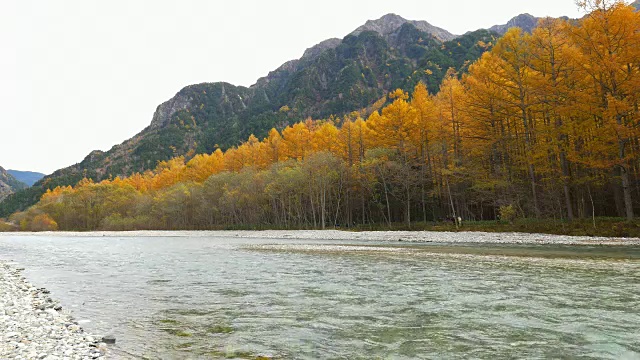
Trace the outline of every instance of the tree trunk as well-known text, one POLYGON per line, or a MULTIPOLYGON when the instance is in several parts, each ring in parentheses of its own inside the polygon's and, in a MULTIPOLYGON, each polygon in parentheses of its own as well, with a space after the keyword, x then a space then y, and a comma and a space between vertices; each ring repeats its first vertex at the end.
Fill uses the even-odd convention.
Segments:
POLYGON ((389 227, 391 228, 391 217, 390 206, 387 188, 385 179, 386 178, 382 177, 384 190, 386 203, 387 213, 388 218, 387 219, 389 227))
POLYGON ((444 181, 446 181, 446 184, 449 196, 450 204, 454 220, 455 225, 457 230, 459 227, 459 223, 457 217, 453 200, 449 183, 448 178, 444 181))
POLYGON ((533 201, 534 209, 536 218, 540 218, 542 216, 541 215, 538 204, 537 188, 535 178, 535 174, 534 165, 530 163, 529 168, 529 173, 531 185, 533 201))
POLYGON ((408 185, 406 188, 407 205, 406 210, 406 218, 407 226, 409 227, 411 226, 411 222, 410 203, 410 188, 408 185))
POLYGON ((326 220, 325 222, 326 202, 326 187, 323 185, 321 201, 321 229, 324 230, 325 228, 326 220))
POLYGON ((634 218, 634 213, 631 194, 631 188, 629 182, 629 176, 626 168, 621 166, 621 180, 622 184, 623 196, 625 208, 625 214, 628 221, 632 221, 634 218))
POLYGON ((562 150, 560 153, 561 166, 563 175, 563 187, 565 198, 565 203, 567 210, 567 215, 570 222, 574 220, 574 215, 569 184, 569 176, 570 176, 568 163, 567 162, 566 154, 562 150))

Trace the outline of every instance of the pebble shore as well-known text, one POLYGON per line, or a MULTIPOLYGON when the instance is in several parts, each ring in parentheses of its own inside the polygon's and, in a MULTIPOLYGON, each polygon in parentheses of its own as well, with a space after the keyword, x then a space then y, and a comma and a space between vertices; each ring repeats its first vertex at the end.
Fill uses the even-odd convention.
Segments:
POLYGON ((22 269, 12 262, 0 261, 0 359, 16 359, 73 360, 102 358, 106 352, 106 344, 98 342, 95 337, 86 334, 69 313, 62 309, 61 305, 50 297, 49 291, 43 288, 36 288, 25 279, 22 274, 22 269))
POLYGON ((253 231, 146 231, 112 232, 99 231, 93 232, 53 232, 31 233, 0 233, 0 236, 7 236, 11 237, 24 236, 88 237, 190 237, 278 239, 305 240, 323 240, 393 242, 461 243, 478 244, 519 244, 542 245, 558 244, 567 245, 616 245, 621 246, 640 245, 640 238, 617 238, 517 233, 461 232, 405 231, 364 231, 358 232, 335 230, 273 230, 253 231))

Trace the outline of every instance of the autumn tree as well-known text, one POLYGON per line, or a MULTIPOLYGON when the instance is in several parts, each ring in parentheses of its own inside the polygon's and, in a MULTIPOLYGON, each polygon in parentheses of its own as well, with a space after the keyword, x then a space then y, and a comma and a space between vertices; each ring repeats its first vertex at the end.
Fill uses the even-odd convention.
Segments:
POLYGON ((615 177, 620 179, 625 216, 628 220, 632 220, 634 216, 630 178, 632 170, 631 164, 636 157, 634 147, 638 137, 638 99, 640 44, 640 15, 621 1, 595 0, 584 0, 577 3, 590 13, 577 26, 570 28, 570 36, 582 55, 577 62, 581 70, 591 83, 588 93, 591 98, 589 103, 594 105, 590 108, 590 114, 599 129, 599 140, 608 147, 601 153, 608 155, 603 161, 613 168, 615 177))

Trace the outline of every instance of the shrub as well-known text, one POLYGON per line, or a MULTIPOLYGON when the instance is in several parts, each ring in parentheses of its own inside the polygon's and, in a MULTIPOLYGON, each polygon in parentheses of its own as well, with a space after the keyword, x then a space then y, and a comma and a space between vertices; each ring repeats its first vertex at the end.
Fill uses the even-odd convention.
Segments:
POLYGON ((110 231, 125 231, 144 230, 154 228, 150 225, 152 221, 150 217, 146 216, 128 217, 124 217, 117 213, 112 215, 111 215, 102 220, 100 228, 101 230, 110 231))
POLYGON ((624 222, 617 222, 612 224, 612 232, 615 237, 627 237, 631 236, 631 231, 638 227, 634 223, 624 222))
POLYGON ((18 229, 16 225, 9 223, 5 222, 4 220, 0 219, 0 232, 4 232, 17 231, 18 229))
POLYGON ((516 209, 512 205, 509 205, 505 206, 500 206, 499 211, 500 218, 502 221, 506 221, 512 224, 515 219, 516 219, 517 215, 516 209))
POLYGON ((58 224, 47 214, 40 214, 35 216, 27 226, 27 230, 36 232, 43 231, 54 231, 58 230, 58 224))

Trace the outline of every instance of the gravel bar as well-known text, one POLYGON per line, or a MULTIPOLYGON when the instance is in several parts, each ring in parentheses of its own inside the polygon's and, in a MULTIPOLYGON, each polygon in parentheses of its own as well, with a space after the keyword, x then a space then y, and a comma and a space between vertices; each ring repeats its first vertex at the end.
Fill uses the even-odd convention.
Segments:
POLYGON ((618 238, 556 235, 520 233, 458 232, 408 231, 363 231, 359 232, 336 230, 265 230, 263 231, 141 231, 119 232, 80 232, 0 233, 0 237, 31 236, 66 237, 176 237, 196 237, 278 239, 307 240, 373 241, 380 242, 415 242, 450 243, 505 244, 536 244, 589 245, 640 245, 640 238, 618 238))
POLYGON ((106 352, 106 344, 97 342, 95 338, 87 334, 83 330, 68 312, 62 310, 61 305, 49 297, 49 291, 43 288, 36 288, 25 279, 21 273, 24 269, 16 267, 16 263, 0 261, 0 359, 44 359, 48 360, 63 359, 94 359, 103 357, 106 352))

